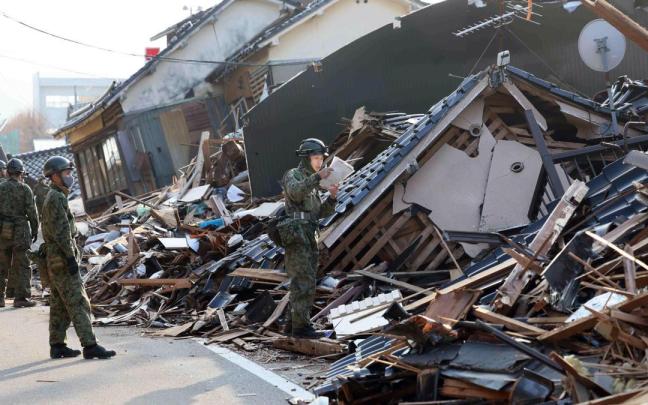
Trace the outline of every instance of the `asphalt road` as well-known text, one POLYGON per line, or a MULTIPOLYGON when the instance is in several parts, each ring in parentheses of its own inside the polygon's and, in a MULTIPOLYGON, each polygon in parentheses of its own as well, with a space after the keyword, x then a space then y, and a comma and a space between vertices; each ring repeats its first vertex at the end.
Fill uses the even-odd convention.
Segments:
MULTIPOLYGON (((81 357, 73 359, 50 360, 48 340, 48 307, 38 307, 26 309, 0 308, 0 404, 86 404, 90 403, 113 404, 180 404, 199 403, 222 404, 287 404, 286 400, 303 393, 297 387, 268 371, 222 348, 205 347, 193 339, 178 340, 140 336, 140 329, 124 327, 95 328, 99 342, 106 347, 117 351, 117 356, 110 360, 85 360, 81 357)), ((68 346, 80 348, 75 332, 71 328, 68 332, 68 346)))

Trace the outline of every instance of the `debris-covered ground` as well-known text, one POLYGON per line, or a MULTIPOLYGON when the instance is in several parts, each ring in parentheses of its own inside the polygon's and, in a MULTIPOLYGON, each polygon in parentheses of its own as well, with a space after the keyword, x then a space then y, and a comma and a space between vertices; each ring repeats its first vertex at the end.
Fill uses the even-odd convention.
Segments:
MULTIPOLYGON (((208 344, 228 345, 275 369, 285 371, 316 394, 344 404, 406 403, 648 403, 648 226, 648 157, 642 152, 648 145, 648 129, 644 123, 626 127, 623 139, 610 131, 609 100, 591 101, 514 68, 493 68, 465 79, 459 88, 424 114, 370 113, 360 108, 331 148, 357 169, 342 185, 335 215, 321 222, 321 272, 311 321, 328 336, 319 340, 294 339, 285 333, 289 280, 283 269, 283 251, 264 234, 266 220, 281 213, 282 199, 259 201, 249 199, 247 178, 238 139, 223 140, 223 150, 211 156, 202 152, 210 140, 204 140, 199 155, 173 186, 137 197, 119 194, 112 208, 88 221, 83 242, 86 287, 98 325, 142 325, 158 336, 193 336, 205 338, 208 344), (313 360, 293 362, 295 353, 313 360)), ((620 124, 644 120, 647 86, 624 78, 613 87, 620 124)))

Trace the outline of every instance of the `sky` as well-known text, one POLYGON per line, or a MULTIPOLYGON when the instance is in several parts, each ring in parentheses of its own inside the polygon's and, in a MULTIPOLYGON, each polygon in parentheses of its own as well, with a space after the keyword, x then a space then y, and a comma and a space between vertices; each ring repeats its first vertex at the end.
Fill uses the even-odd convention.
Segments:
POLYGON ((103 47, 131 53, 143 54, 146 47, 165 47, 165 39, 151 42, 150 38, 167 27, 189 16, 190 10, 184 10, 185 6, 195 11, 198 7, 209 8, 221 0, 122 0, 100 1, 78 0, 1 0, 0 5, 0 120, 32 107, 32 76, 39 71, 41 77, 99 77, 115 79, 126 79, 146 62, 143 57, 125 56, 88 48, 50 37, 20 25, 2 16, 3 13, 23 22, 54 34, 103 47))

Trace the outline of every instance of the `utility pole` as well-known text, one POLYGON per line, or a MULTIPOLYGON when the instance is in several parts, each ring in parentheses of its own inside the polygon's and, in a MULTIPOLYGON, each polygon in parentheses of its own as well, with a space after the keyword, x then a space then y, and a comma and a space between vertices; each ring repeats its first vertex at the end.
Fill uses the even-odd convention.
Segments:
POLYGON ((648 30, 630 18, 606 0, 582 0, 583 4, 597 15, 605 20, 613 26, 629 39, 641 47, 644 51, 648 52, 648 30))

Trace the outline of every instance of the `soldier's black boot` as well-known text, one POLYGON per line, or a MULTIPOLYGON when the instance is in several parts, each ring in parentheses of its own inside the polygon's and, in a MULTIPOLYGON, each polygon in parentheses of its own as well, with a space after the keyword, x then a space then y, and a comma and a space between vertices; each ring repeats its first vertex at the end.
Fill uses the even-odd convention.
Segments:
POLYGON ((116 355, 116 351, 108 350, 99 345, 95 344, 96 345, 88 346, 83 348, 83 355, 84 359, 95 359, 93 358, 102 359, 107 359, 116 355))
POLYGON ((293 328, 292 332, 292 336, 296 338, 311 339, 318 339, 325 336, 322 332, 317 332, 310 324, 308 326, 296 329, 293 328))
POLYGON ((50 352, 50 356, 52 359, 67 358, 78 357, 81 353, 81 351, 72 349, 68 347, 64 344, 55 344, 51 345, 50 352))
POLYGON ((5 305, 5 300, 4 296, 0 296, 0 308, 5 307, 6 303, 5 305))
POLYGON ((17 308, 19 308, 34 307, 37 303, 26 298, 16 298, 14 301, 13 306, 17 308))

